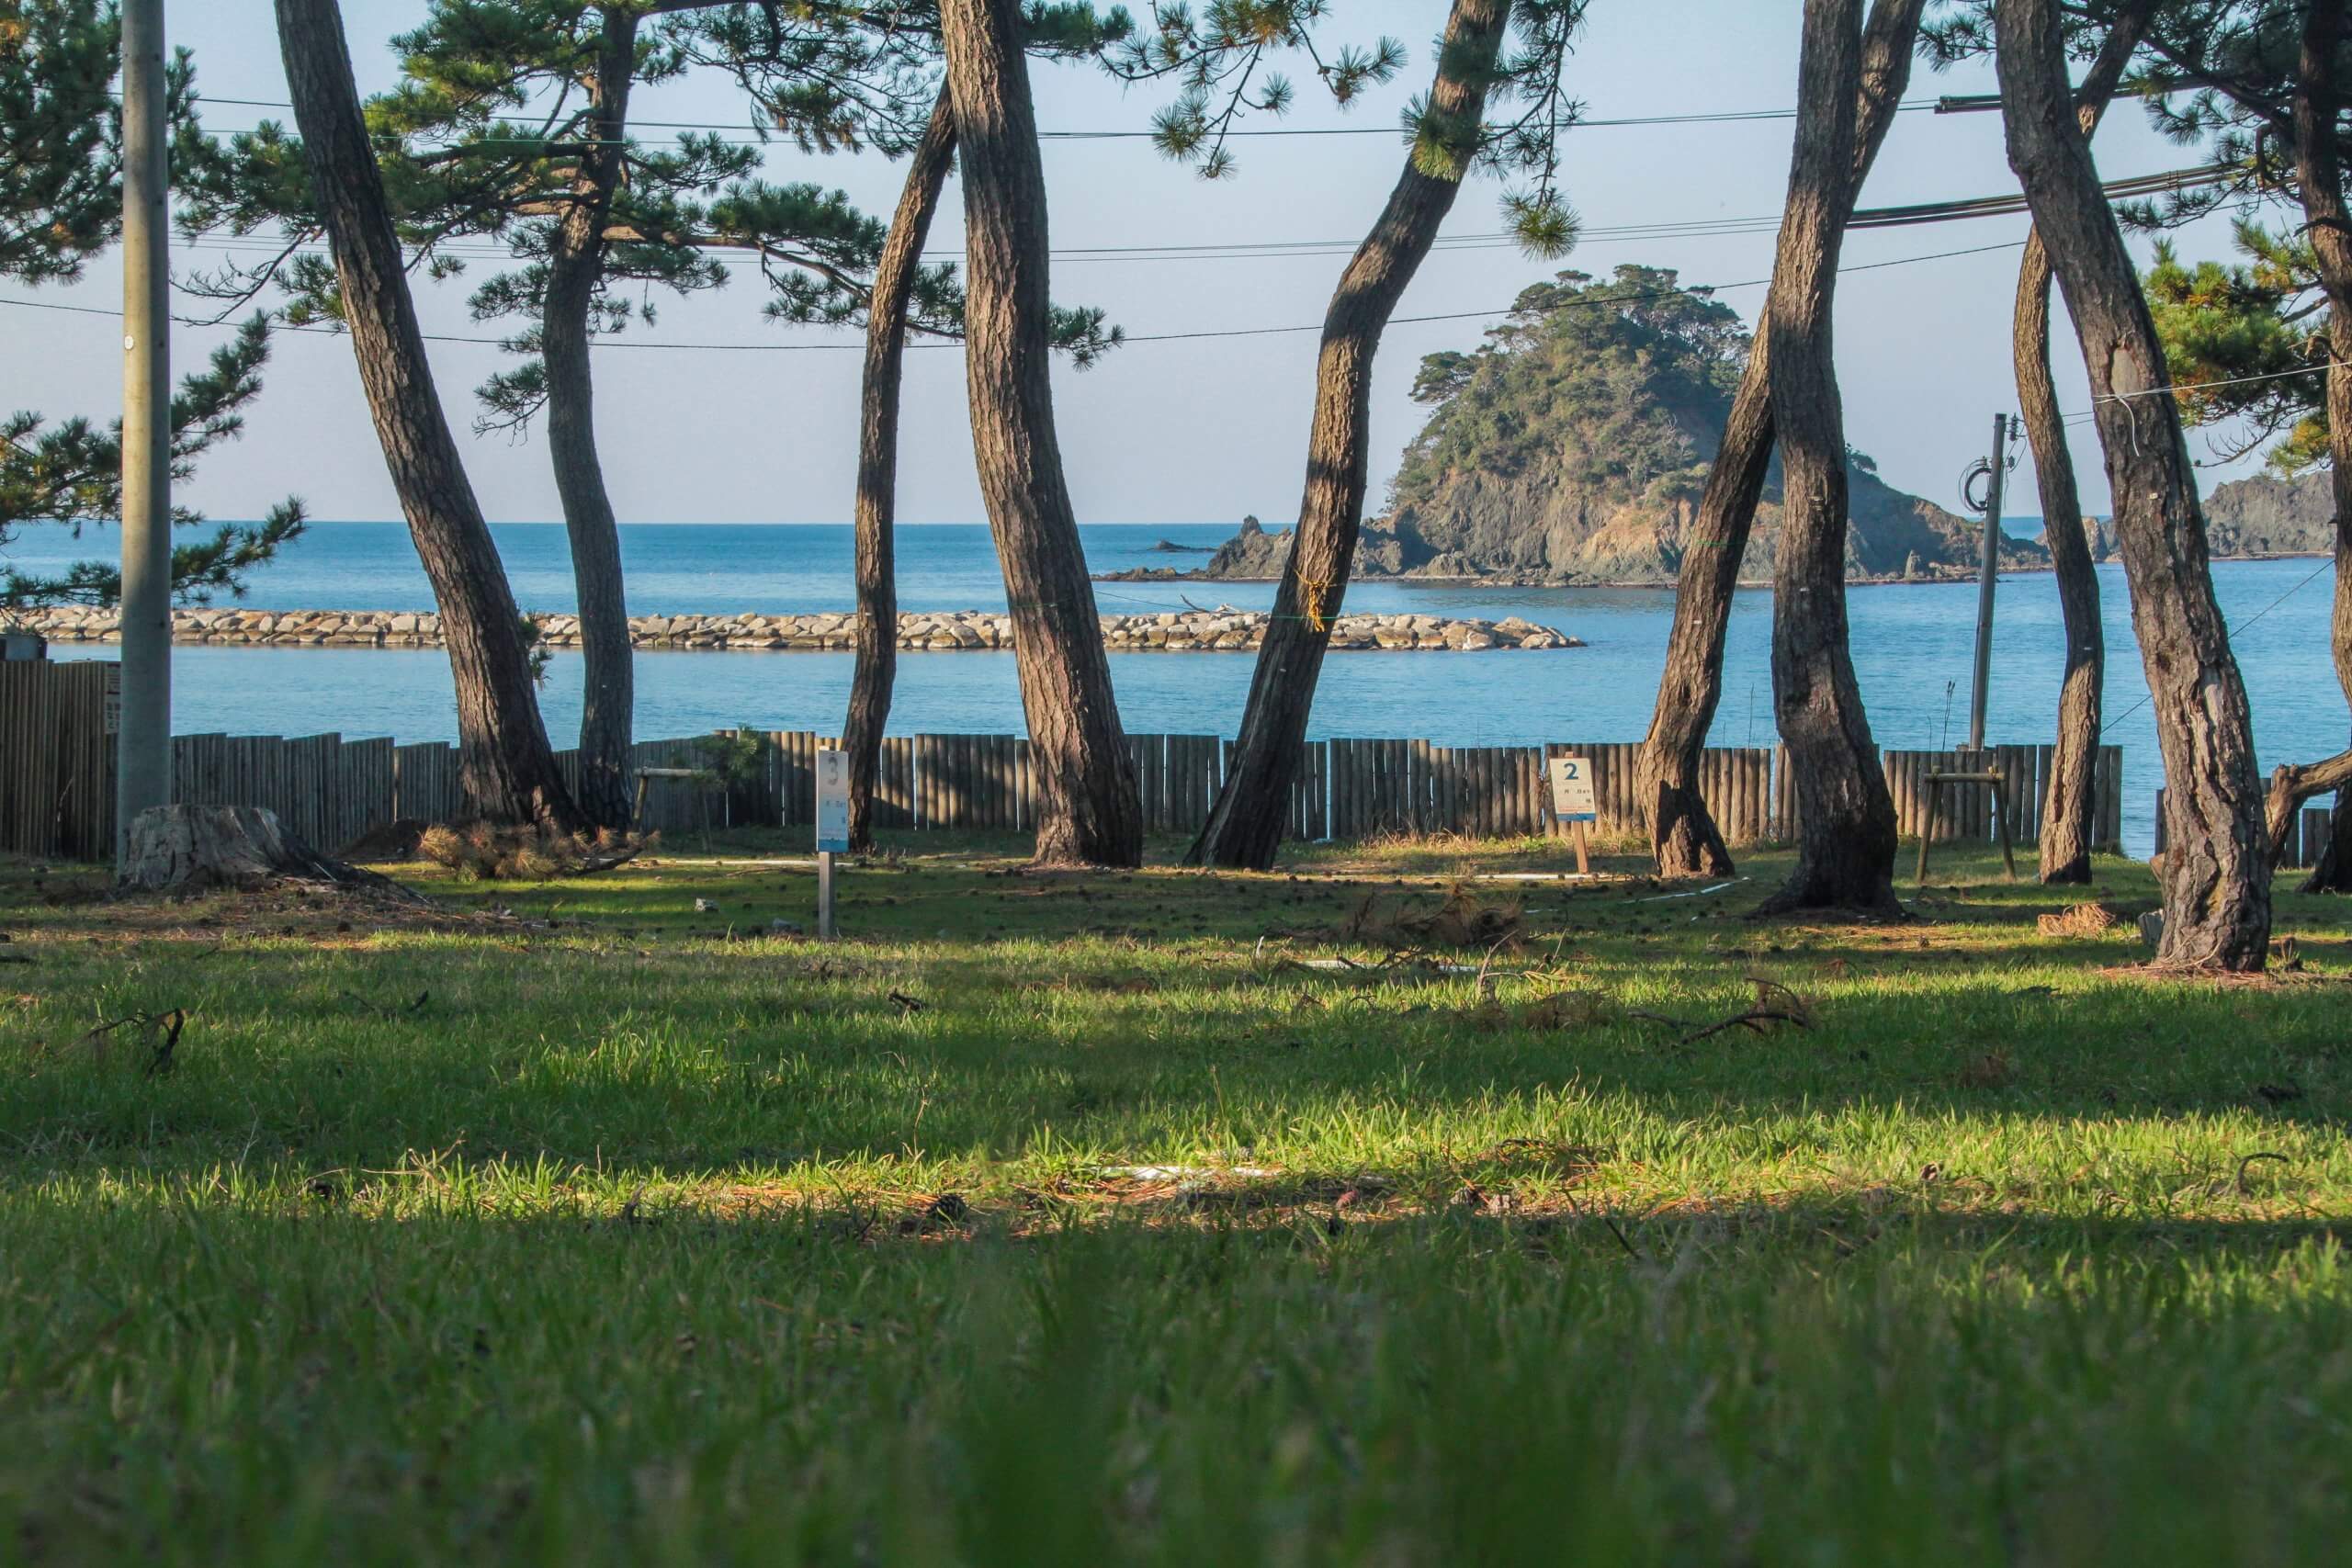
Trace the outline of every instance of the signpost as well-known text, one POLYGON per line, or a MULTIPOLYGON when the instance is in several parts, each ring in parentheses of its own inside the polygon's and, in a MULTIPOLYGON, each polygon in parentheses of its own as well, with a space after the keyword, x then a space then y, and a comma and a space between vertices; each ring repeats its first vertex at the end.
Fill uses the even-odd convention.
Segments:
POLYGON ((1592 770, 1589 759, 1581 756, 1562 755, 1550 758, 1548 767, 1555 818, 1570 825, 1580 876, 1590 875, 1588 851, 1589 825, 1598 820, 1592 770))
POLYGON ((818 934, 820 941, 836 939, 833 881, 835 854, 849 852, 849 760, 846 752, 839 750, 819 750, 816 759, 816 845, 818 863, 818 934))

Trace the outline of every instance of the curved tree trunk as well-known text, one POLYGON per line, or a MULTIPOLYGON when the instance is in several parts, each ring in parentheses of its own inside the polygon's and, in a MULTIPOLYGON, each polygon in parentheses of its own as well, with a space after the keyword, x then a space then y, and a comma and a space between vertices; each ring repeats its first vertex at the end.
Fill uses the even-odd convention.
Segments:
MULTIPOLYGON (((1327 310, 1320 347, 1304 494, 1293 544, 1260 650, 1231 765, 1205 826, 1187 856, 1194 863, 1261 870, 1272 865, 1332 624, 1340 612, 1359 533, 1368 470, 1369 402, 1374 359, 1383 330, 1459 193, 1460 170, 1449 177, 1425 172, 1408 161, 1380 217, 1347 268, 1327 310)), ((1429 110, 1436 122, 1459 128, 1482 125, 1489 79, 1509 24, 1510 0, 1453 0, 1429 110)))
POLYGON ((1038 863, 1136 865, 1141 861, 1142 822, 1134 765, 1118 718, 1096 607, 1057 447, 1048 365, 1050 324, 1046 202, 1017 0, 944 0, 940 17, 948 86, 964 164, 967 246, 967 379, 978 470, 1006 582, 1016 659, 1035 770, 1039 818, 1035 854, 1038 863))
POLYGON ((536 702, 519 614, 434 385, 382 179, 365 130, 338 10, 333 0, 276 0, 276 14, 287 76, 324 228, 330 241, 360 376, 390 472, 436 601, 453 671, 459 736, 460 781, 472 810, 494 821, 537 821, 569 833, 585 826, 555 766, 536 702))
POLYGON ((2146 677, 2152 693, 2166 781, 2168 857, 2161 961, 2177 964, 2259 971, 2266 960, 2270 915, 2267 837, 2246 697, 2212 589, 2204 520, 2163 352, 2140 283, 2103 192, 2068 89, 2056 0, 1996 0, 1999 71, 2009 157, 2060 278, 2086 363, 2146 677))
MULTIPOLYGON (((2096 769, 2101 731, 2105 649, 2098 583, 2082 520, 2080 497, 2050 367, 2050 311, 2052 271, 2037 231, 2030 233, 2020 266, 2013 324, 2013 355, 2022 419, 2033 454, 2041 511, 2064 618, 2066 650, 2048 793, 2041 815, 2039 847, 2040 880, 2050 885, 2087 883, 2096 826, 2096 769)), ((2143 0, 2117 19, 2076 95, 2079 121, 2086 138, 2094 130, 2146 28, 2154 0, 2143 0)))
POLYGON ((1851 169, 1857 144, 1855 101, 1860 73, 1860 0, 1806 0, 1790 192, 1776 259, 1768 326, 1772 412, 1783 463, 1784 520, 1776 557, 1772 658, 1776 715, 1789 757, 1799 827, 1798 862, 1787 883, 1763 907, 1768 912, 1839 907, 1891 913, 1897 823, 1854 675, 1849 643, 1845 573, 1849 507, 1846 448, 1832 346, 1832 302, 1842 235, 1851 209, 1851 169))
POLYGON ((860 456, 854 512, 856 605, 855 660, 842 741, 849 759, 849 840, 854 852, 873 848, 873 803, 895 676, 897 624, 894 551, 895 487, 904 343, 920 255, 955 156, 956 129, 948 91, 943 86, 923 137, 910 162, 907 177, 874 277, 863 378, 860 456))
MULTIPOLYGON (((1638 759, 1637 795, 1645 812, 1657 871, 1664 876, 1727 875, 1734 863, 1701 792, 1701 762, 1721 695, 1723 662, 1730 608, 1774 447, 1769 353, 1770 306, 1768 297, 1679 571, 1673 620, 1654 717, 1638 759)), ((1925 0, 1875 0, 1864 36, 1852 177, 1844 203, 1850 212, 1906 86, 1925 0)))
POLYGON ((626 829, 632 816, 628 766, 633 729, 633 660, 616 521, 602 472, 594 432, 590 320, 602 276, 606 220, 625 172, 622 147, 635 60, 639 15, 625 6, 604 6, 596 73, 591 85, 593 143, 580 157, 570 205, 550 238, 542 309, 541 356, 547 374, 548 445, 572 560, 583 668, 583 702, 579 741, 581 808, 597 827, 626 829))
MULTIPOLYGON (((2345 107, 2346 88, 2335 76, 2347 29, 2342 5, 2314 0, 2309 6, 2300 53, 2293 113, 2297 181, 2322 287, 2330 305, 2330 367, 2325 384, 2335 513, 2335 581, 2331 642, 2333 663, 2347 701, 2352 701, 2352 210, 2347 210, 2342 157, 2335 129, 2345 107)), ((2310 892, 2352 892, 2352 790, 2337 791, 2328 839, 2303 889, 2310 892)))

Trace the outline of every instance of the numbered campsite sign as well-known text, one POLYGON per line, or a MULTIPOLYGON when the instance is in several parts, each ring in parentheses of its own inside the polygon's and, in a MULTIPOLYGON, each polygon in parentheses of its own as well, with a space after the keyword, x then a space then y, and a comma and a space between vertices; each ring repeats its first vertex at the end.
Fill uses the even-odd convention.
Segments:
POLYGON ((1555 818, 1569 825, 1580 875, 1589 875, 1588 825, 1597 821, 1597 806, 1590 760, 1582 756, 1562 755, 1550 758, 1549 770, 1555 818))
POLYGON ((1581 756, 1562 755, 1552 758, 1549 764, 1555 817, 1564 822, 1589 823, 1597 822, 1597 807, 1589 760, 1581 756))
POLYGON ((821 750, 817 752, 816 847, 820 852, 846 853, 849 850, 849 791, 848 759, 845 750, 821 750))
POLYGON ((833 856, 849 852, 849 780, 847 753, 838 750, 819 750, 816 758, 816 846, 818 852, 818 933, 820 940, 832 941, 837 935, 834 914, 833 856))

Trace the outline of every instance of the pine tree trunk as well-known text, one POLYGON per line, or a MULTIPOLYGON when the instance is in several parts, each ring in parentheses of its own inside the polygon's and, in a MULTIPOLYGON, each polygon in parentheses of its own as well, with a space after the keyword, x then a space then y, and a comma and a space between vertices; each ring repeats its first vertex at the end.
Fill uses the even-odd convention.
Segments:
MULTIPOLYGON (((2352 700, 2352 210, 2347 210, 2341 146, 2335 130, 2345 106, 2346 88, 2336 75, 2347 28, 2342 5, 2312 0, 2302 35, 2293 109, 2297 180, 2321 284, 2330 307, 2330 366, 2325 383, 2335 516, 2335 576, 2331 649, 2335 671, 2348 702, 2352 700)), ((2338 791, 2330 818, 2329 839, 2302 890, 2310 892, 2352 893, 2352 791, 2338 791)))
MULTIPOLYGON (((2041 816, 2039 844, 2040 880, 2048 885, 2088 883, 2096 828, 2096 770, 2101 732, 2105 647, 2098 582, 2083 525, 2079 494, 2050 366, 2050 313, 2052 271, 2038 232, 2030 232, 2020 268, 2013 324, 2013 354, 2022 419, 2034 459, 2041 512, 2064 619, 2066 649, 2049 786, 2041 816)), ((2117 18, 2076 95, 2079 121, 2086 138, 2094 130, 2145 29, 2154 3, 2143 0, 2117 18)))
POLYGON ((2067 86, 2056 0, 1996 0, 1998 62, 2009 155, 2059 276, 2086 359, 2146 677, 2152 693, 2166 784, 2168 861, 2160 961, 2253 972, 2265 964, 2270 913, 2262 785, 2255 764, 2249 708, 2211 585, 2204 520, 2163 352, 2133 266, 2104 195, 2067 86))
POLYGON ((288 81, 322 218, 331 244, 360 375, 393 482, 436 602, 453 671, 458 724, 460 781, 472 811, 496 822, 538 822, 565 832, 585 826, 556 767, 538 713, 518 612, 435 390, 381 178, 364 126, 340 18, 334 0, 276 0, 276 13, 288 81))
POLYGON ((854 512, 856 609, 855 660, 842 742, 849 758, 849 838, 854 852, 873 848, 873 804, 895 676, 897 626, 894 548, 895 488, 904 343, 920 256, 954 159, 956 130, 950 96, 943 86, 923 137, 910 159, 907 177, 874 278, 863 379, 860 456, 854 512))
MULTIPOLYGON (((1327 310, 1318 358, 1305 489, 1295 536, 1258 657, 1232 761, 1207 822, 1187 856, 1193 863, 1263 870, 1273 864, 1304 747, 1305 733, 1332 624, 1340 612, 1359 534, 1368 469, 1370 395, 1374 361, 1382 333, 1460 190, 1460 179, 1426 172, 1408 162, 1377 222, 1353 256, 1327 310)), ((1481 125, 1490 75, 1506 34, 1510 0, 1453 0, 1430 102, 1430 114, 1447 127, 1481 125)))
POLYGON ((543 300, 541 357, 547 373, 548 444, 572 561, 583 669, 583 700, 579 743, 579 806, 595 827, 626 829, 633 814, 628 769, 633 731, 633 659, 616 520, 602 473, 594 430, 590 321, 603 273, 605 223, 625 172, 622 150, 637 44, 638 15, 624 6, 605 6, 592 96, 594 144, 581 155, 567 212, 550 238, 543 300))
POLYGON ((1799 827, 1798 862, 1787 883, 1763 907, 1769 912, 1828 908, 1897 912, 1892 884, 1897 824, 1851 664, 1846 603, 1845 567, 1849 510, 1846 446, 1832 347, 1831 314, 1836 272, 1851 197, 1860 64, 1860 0, 1806 0, 1790 194, 1780 236, 1768 325, 1772 412, 1782 457, 1785 517, 1776 556, 1772 657, 1776 714, 1789 759, 1799 827))
MULTIPOLYGON (((1728 875, 1734 863, 1701 792, 1701 761, 1721 697, 1723 660, 1732 603, 1774 446, 1770 377, 1768 298, 1679 570, 1674 615, 1654 717, 1638 759, 1637 792, 1647 816, 1657 869, 1662 876, 1728 875)), ((1844 206, 1850 212, 1906 86, 1924 0, 1875 0, 1864 36, 1855 160, 1844 206)))
POLYGON ((946 72, 966 180, 967 379, 978 473, 1005 578, 1023 706, 1035 765, 1038 820, 1035 854, 1038 864, 1136 865, 1141 860, 1142 822, 1134 764, 1120 725, 1095 604, 1057 446, 1050 387, 1047 213, 1018 0, 944 0, 940 17, 946 72))

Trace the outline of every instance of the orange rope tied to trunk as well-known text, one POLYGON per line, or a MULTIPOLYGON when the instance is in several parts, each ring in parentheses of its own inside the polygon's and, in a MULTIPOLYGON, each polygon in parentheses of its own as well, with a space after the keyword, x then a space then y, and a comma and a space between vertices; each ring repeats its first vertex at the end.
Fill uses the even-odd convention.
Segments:
POLYGON ((1306 578, 1302 575, 1297 578, 1301 594, 1303 617, 1309 630, 1318 636, 1329 630, 1323 609, 1323 598, 1332 585, 1329 580, 1306 578))

